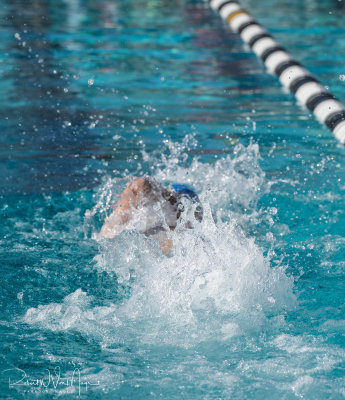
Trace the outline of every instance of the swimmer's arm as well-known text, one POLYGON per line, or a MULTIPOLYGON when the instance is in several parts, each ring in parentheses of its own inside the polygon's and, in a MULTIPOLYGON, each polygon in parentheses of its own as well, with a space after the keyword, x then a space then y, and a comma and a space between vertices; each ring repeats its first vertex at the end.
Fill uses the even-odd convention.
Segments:
POLYGON ((107 217, 105 222, 100 231, 99 236, 106 238, 113 238, 119 234, 122 230, 124 225, 130 220, 131 214, 131 208, 135 199, 133 192, 128 186, 122 194, 118 202, 114 211, 107 217))
POLYGON ((173 241, 170 238, 166 237, 166 238, 160 241, 160 249, 162 250, 163 254, 168 254, 171 250, 173 245, 173 241))
POLYGON ((152 235, 152 237, 155 241, 159 242, 159 246, 163 254, 167 254, 171 251, 173 244, 173 242, 171 238, 169 238, 165 230, 156 234, 152 235))

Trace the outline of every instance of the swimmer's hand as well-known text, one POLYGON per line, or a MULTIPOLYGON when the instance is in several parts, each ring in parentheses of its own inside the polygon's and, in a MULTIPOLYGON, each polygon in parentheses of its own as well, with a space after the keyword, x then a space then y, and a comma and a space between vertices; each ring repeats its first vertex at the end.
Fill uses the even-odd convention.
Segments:
POLYGON ((120 216, 114 212, 107 218, 98 236, 99 238, 101 237, 109 239, 113 238, 118 235, 122 232, 125 226, 125 223, 124 225, 120 216))
POLYGON ((161 239, 159 242, 161 251, 166 255, 170 253, 173 245, 173 240, 167 237, 165 239, 161 239))
POLYGON ((135 207, 134 195, 132 190, 130 186, 127 186, 120 198, 114 211, 107 217, 103 226, 98 236, 110 239, 113 238, 122 232, 125 226, 130 219, 132 214, 131 209, 135 207))

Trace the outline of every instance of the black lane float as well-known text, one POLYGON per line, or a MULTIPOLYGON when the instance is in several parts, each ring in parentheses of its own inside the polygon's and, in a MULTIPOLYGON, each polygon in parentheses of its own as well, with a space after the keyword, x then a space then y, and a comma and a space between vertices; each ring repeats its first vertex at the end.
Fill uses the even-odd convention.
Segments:
POLYGON ((318 121, 328 127, 342 144, 345 144, 345 107, 307 70, 296 61, 267 31, 262 25, 255 21, 248 11, 244 10, 237 1, 227 0, 208 0, 212 8, 219 12, 223 20, 227 22, 232 31, 239 34, 245 43, 247 43, 256 55, 261 58, 270 73, 277 75, 282 85, 291 91, 300 102, 313 112, 318 121))

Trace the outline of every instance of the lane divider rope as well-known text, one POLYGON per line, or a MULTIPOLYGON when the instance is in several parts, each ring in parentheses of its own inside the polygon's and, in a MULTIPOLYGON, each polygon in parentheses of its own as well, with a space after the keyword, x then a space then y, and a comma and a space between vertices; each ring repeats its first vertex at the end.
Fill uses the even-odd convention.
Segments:
POLYGON ((252 17, 248 11, 244 10, 238 2, 233 0, 208 0, 212 8, 219 13, 223 20, 227 22, 232 31, 239 34, 244 42, 248 44, 252 50, 264 63, 270 73, 277 75, 282 85, 288 89, 294 94, 298 101, 307 107, 315 116, 320 123, 326 125, 333 133, 336 138, 343 144, 345 144, 345 107, 307 70, 302 66, 269 34, 267 30, 252 17))

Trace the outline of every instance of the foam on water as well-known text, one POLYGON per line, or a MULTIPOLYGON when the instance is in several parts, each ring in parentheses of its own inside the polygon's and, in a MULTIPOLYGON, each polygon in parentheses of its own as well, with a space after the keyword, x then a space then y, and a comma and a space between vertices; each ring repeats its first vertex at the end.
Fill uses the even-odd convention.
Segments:
MULTIPOLYGON (((156 166, 151 174, 162 183, 174 182, 191 184, 199 194, 204 210, 204 219, 193 229, 183 229, 183 223, 173 232, 169 233, 174 245, 170 256, 163 255, 155 241, 142 235, 134 230, 125 231, 113 240, 105 240, 100 243, 100 251, 95 260, 95 268, 113 275, 125 290, 121 304, 109 304, 103 307, 92 307, 92 299, 85 293, 79 290, 66 297, 62 304, 52 304, 28 310, 24 320, 29 323, 39 323, 43 327, 55 330, 76 329, 88 335, 94 335, 104 344, 131 340, 149 343, 168 343, 189 346, 204 340, 228 340, 235 335, 246 335, 264 328, 284 325, 284 312, 297 306, 293 290, 293 279, 287 276, 283 266, 271 267, 269 258, 255 242, 255 238, 247 237, 241 226, 240 209, 255 211, 256 203, 261 193, 267 191, 269 187, 258 164, 259 153, 257 144, 251 144, 246 148, 239 145, 234 149, 234 154, 221 159, 212 164, 200 162, 197 158, 193 158, 190 165, 186 164, 186 148, 192 138, 188 137, 181 147, 167 142, 171 152, 158 162, 155 154, 151 159, 145 154, 146 161, 156 166)), ((114 186, 121 186, 118 179, 104 183, 97 194, 98 203, 88 216, 105 213, 110 207, 114 186)))
MULTIPOLYGON (((336 375, 337 391, 328 387, 322 376, 337 370, 345 355, 342 349, 320 336, 299 332, 291 321, 292 316, 298 309, 293 277, 289 276, 284 265, 272 263, 269 248, 275 248, 275 238, 271 232, 279 232, 275 218, 276 210, 259 208, 258 204, 262 195, 269 192, 273 182, 268 180, 259 165, 259 147, 253 143, 246 147, 237 144, 232 154, 211 162, 204 162, 198 157, 188 157, 190 146, 198 146, 191 135, 180 145, 167 141, 162 152, 149 155, 143 152, 143 161, 156 179, 164 184, 176 182, 191 185, 197 192, 204 207, 204 219, 192 229, 185 229, 182 220, 174 232, 169 233, 174 245, 169 256, 163 255, 156 241, 139 233, 136 229, 126 229, 114 239, 100 241, 98 254, 94 258, 93 267, 100 275, 105 274, 113 280, 117 293, 113 300, 108 296, 104 299, 79 289, 65 297, 62 302, 43 305, 28 309, 23 319, 25 323, 48 331, 78 333, 91 343, 97 343, 102 350, 103 361, 92 363, 81 356, 76 362, 88 364, 82 371, 84 378, 93 381, 99 380, 104 393, 116 393, 126 398, 135 397, 134 388, 168 398, 246 398, 252 385, 258 398, 277 398, 283 396, 287 398, 342 398, 345 388, 340 376, 336 375), (253 224, 267 226, 269 231, 253 236, 250 228, 253 224)), ((106 180, 94 195, 95 206, 85 214, 85 228, 87 236, 96 236, 101 224, 130 177, 122 176, 106 180)), ((320 332, 340 332, 344 322, 328 320, 320 328, 320 332)))
MULTIPOLYGON (((79 289, 64 298, 63 303, 53 303, 28 309, 23 319, 25 323, 56 332, 69 331, 78 332, 93 342, 99 343, 104 351, 113 351, 114 346, 124 346, 138 349, 134 352, 141 355, 145 348, 146 357, 152 358, 156 350, 163 347, 185 349, 184 365, 173 360, 162 368, 166 369, 164 376, 176 376, 177 370, 189 369, 197 362, 198 368, 185 379, 192 382, 196 379, 221 386, 226 394, 241 378, 241 374, 227 371, 222 363, 214 365, 208 359, 208 350, 216 345, 220 353, 238 350, 244 340, 249 349, 259 346, 256 341, 262 334, 277 335, 289 327, 286 321, 287 312, 296 309, 297 301, 294 291, 294 279, 287 275, 284 265, 273 266, 270 257, 245 230, 250 215, 258 223, 268 217, 266 212, 257 210, 257 203, 262 193, 269 191, 270 185, 258 164, 259 150, 257 144, 251 144, 247 147, 235 146, 233 154, 211 163, 204 163, 195 157, 189 161, 186 156, 186 146, 178 149, 172 143, 168 143, 171 152, 157 160, 157 155, 144 155, 146 162, 152 164, 152 176, 164 184, 172 182, 187 183, 197 191, 204 208, 204 219, 192 229, 185 229, 182 221, 174 232, 169 233, 174 245, 171 253, 167 256, 162 254, 156 241, 139 233, 134 229, 125 230, 114 239, 99 241, 99 251, 94 260, 94 268, 113 277, 115 286, 119 288, 119 301, 102 301, 79 289), (187 352, 198 347, 198 361, 187 352)), ((99 223, 110 210, 116 196, 124 187, 126 178, 107 179, 95 194, 95 207, 86 214, 86 232, 99 230, 99 223)), ((111 381, 112 374, 119 373, 118 368, 109 373, 105 364, 99 374, 111 381)), ((249 369, 258 365, 252 360, 244 367, 249 369)), ((123 352, 116 350, 117 357, 129 357, 123 352)), ((158 379, 151 374, 149 380, 158 379)), ((133 382, 140 378, 133 376, 133 382)))

